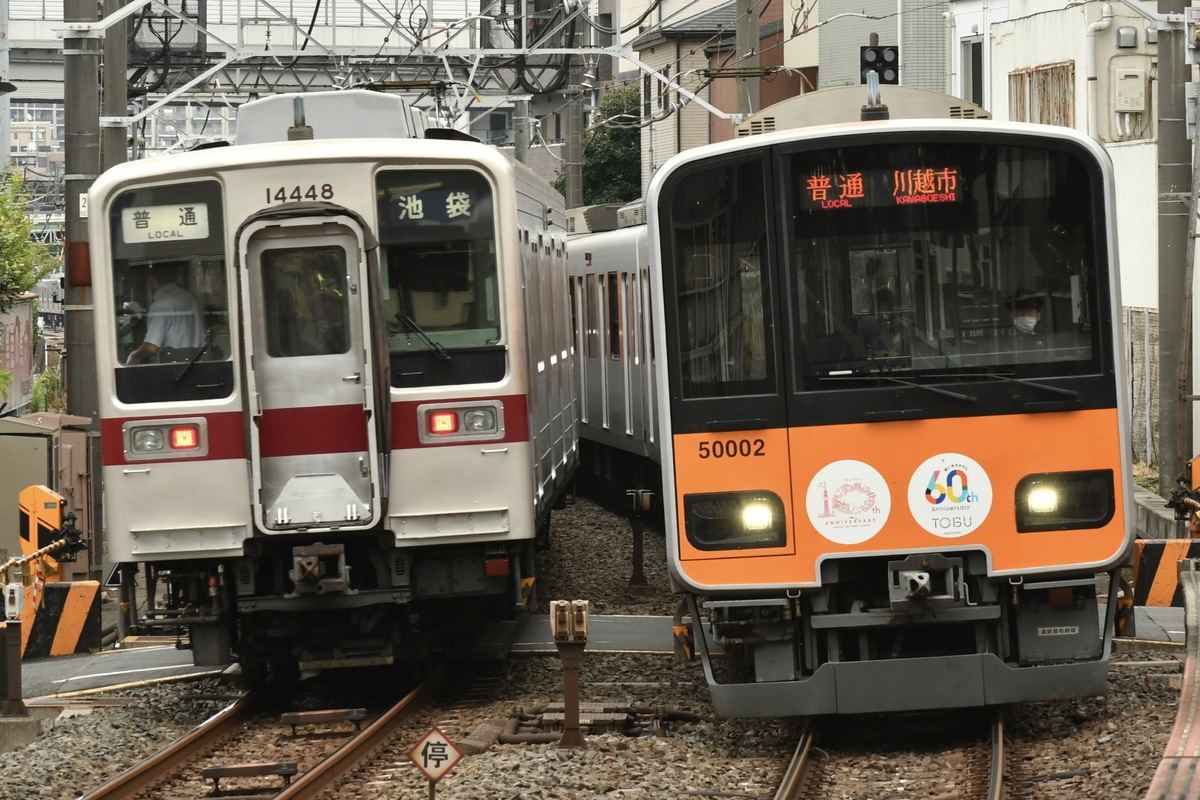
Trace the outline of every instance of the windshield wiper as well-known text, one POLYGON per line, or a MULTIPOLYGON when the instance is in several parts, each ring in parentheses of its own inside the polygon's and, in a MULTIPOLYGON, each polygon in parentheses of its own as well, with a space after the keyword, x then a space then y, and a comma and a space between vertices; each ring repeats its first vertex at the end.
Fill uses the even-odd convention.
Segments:
POLYGON ((988 373, 972 373, 960 374, 955 377, 982 378, 993 378, 1018 384, 1075 399, 1079 397, 1079 393, 1074 390, 1059 387, 1000 373, 988 373))
POLYGON ((419 326, 415 322, 407 313, 402 311, 395 314, 396 318, 418 335, 439 360, 445 363, 450 363, 451 359, 449 354, 444 346, 434 340, 419 326))
POLYGON ((862 376, 829 376, 818 378, 822 381, 832 380, 837 381, 886 381, 915 388, 970 403, 977 403, 977 397, 952 391, 906 379, 883 375, 864 375, 862 376))

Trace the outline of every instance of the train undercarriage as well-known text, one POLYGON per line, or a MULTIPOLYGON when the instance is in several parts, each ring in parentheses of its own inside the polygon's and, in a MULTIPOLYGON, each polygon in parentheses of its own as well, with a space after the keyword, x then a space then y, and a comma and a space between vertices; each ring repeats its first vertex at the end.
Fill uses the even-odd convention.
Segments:
POLYGON ((862 559, 825 562, 822 568, 822 589, 774 596, 700 599, 688 594, 695 648, 701 656, 717 713, 722 716, 777 716, 860 713, 978 706, 1103 694, 1117 603, 1109 603, 1101 621, 1098 593, 1116 597, 1118 573, 989 579, 983 554, 940 555, 933 552, 898 560, 862 559))
POLYGON ((382 545, 375 534, 328 544, 316 541, 268 542, 237 559, 147 564, 149 596, 156 601, 140 623, 144 629, 185 634, 197 666, 239 662, 245 683, 252 688, 277 690, 295 682, 303 672, 358 667, 393 667, 402 674, 419 675, 433 657, 474 640, 489 624, 513 620, 532 600, 533 542, 491 543, 450 548, 398 548, 382 545))

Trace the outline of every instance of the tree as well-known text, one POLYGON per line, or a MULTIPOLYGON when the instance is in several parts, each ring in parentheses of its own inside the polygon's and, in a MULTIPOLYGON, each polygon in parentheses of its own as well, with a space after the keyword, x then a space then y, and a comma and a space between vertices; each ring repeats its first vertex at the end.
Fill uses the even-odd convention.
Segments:
POLYGON ((14 169, 0 175, 0 313, 8 311, 19 297, 36 286, 37 282, 57 268, 57 260, 44 244, 32 239, 33 223, 27 212, 30 197, 20 173, 14 169))
MULTIPOLYGON (((640 127, 623 127, 640 120, 640 92, 636 85, 611 88, 603 94, 595 118, 597 122, 585 133, 583 141, 582 187, 583 203, 587 205, 638 200, 641 195, 641 162, 640 127)), ((565 194, 565 172, 560 171, 555 186, 565 194)))

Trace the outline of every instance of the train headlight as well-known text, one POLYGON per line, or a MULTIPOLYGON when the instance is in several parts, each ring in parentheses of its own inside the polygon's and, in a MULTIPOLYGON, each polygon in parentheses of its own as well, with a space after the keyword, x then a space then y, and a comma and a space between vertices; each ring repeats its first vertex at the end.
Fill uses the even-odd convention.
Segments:
POLYGON ((131 449, 138 453, 152 453, 162 451, 165 441, 162 430, 158 428, 142 428, 134 431, 131 440, 131 449))
POLYGON ((463 429, 472 433, 492 433, 497 430, 496 415, 494 408, 477 408, 468 410, 463 413, 463 429))
POLYGON ((1115 484, 1113 470, 1089 470, 1084 471, 1032 474, 1024 477, 1017 484, 1015 496, 1017 532, 1028 532, 1098 528, 1108 524, 1115 512, 1115 484))
POLYGON ((775 493, 764 491, 751 491, 690 495, 684 496, 684 507, 686 534, 690 543, 699 550, 719 550, 780 547, 786 543, 786 515, 783 502, 775 493))

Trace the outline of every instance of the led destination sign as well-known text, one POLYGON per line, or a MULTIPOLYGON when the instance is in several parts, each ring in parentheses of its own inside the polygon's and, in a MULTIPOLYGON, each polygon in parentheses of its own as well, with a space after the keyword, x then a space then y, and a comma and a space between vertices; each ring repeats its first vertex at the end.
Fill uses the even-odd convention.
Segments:
POLYGON ((958 168, 943 166, 892 170, 875 170, 863 172, 813 172, 801 177, 801 208, 805 210, 877 207, 916 204, 953 203, 961 200, 960 174, 958 168))

